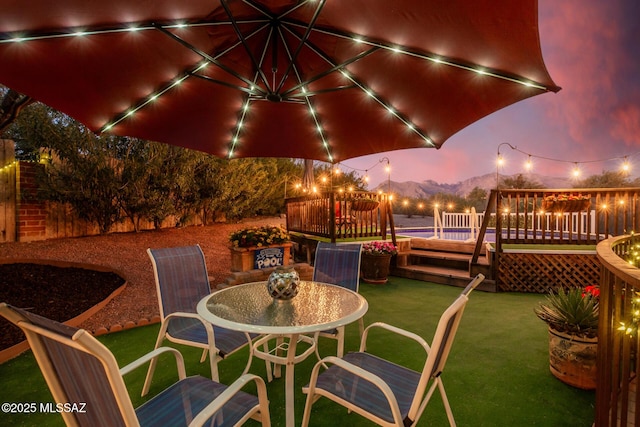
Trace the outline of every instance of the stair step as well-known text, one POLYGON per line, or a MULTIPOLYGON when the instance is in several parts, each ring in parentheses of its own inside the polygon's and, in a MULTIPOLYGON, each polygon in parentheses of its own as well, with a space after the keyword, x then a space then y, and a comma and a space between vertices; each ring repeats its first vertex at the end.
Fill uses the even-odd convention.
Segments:
MULTIPOLYGON (((403 277, 435 283, 459 287, 465 287, 471 280, 468 270, 464 270, 428 265, 409 265, 411 266, 397 267, 394 269, 392 274, 399 277, 403 277)), ((497 288, 494 280, 485 279, 477 289, 489 292, 496 292, 497 288)))

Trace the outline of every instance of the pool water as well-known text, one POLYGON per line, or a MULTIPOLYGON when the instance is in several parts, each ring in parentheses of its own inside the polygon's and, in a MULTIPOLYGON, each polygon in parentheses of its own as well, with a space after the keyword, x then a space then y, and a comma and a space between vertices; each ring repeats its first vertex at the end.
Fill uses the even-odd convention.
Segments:
MULTIPOLYGON (((432 227, 424 227, 426 228, 396 229, 396 234, 399 236, 430 239, 439 238, 444 240, 467 241, 471 239, 471 229, 444 229, 442 234, 440 237, 436 237, 435 229, 432 227)), ((484 241, 489 242, 495 242, 495 230, 491 229, 488 229, 485 234, 484 241)))

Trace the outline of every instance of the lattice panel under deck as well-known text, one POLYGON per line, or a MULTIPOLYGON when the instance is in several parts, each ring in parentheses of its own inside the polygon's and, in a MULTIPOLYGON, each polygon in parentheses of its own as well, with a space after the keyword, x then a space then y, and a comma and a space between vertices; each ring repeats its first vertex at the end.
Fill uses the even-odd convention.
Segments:
POLYGON ((547 293, 560 287, 581 287, 598 284, 600 276, 600 264, 596 255, 576 254, 559 255, 555 254, 515 253, 501 253, 498 268, 498 290, 503 291, 538 293, 547 293))

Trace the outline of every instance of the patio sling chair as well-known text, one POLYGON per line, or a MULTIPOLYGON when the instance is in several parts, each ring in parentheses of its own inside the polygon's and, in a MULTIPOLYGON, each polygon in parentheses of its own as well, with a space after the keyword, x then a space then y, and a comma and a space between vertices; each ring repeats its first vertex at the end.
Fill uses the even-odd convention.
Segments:
MULTIPOLYGON (((251 342, 252 337, 246 333, 234 331, 213 325, 196 314, 196 307, 199 301, 211 293, 208 275, 204 255, 199 245, 190 246, 155 249, 147 249, 148 254, 152 261, 161 318, 161 325, 155 347, 159 348, 165 338, 173 342, 203 349, 201 362, 205 361, 208 351, 211 368, 211 378, 215 381, 219 381, 218 362, 251 342)), ((143 392, 147 393, 150 379, 156 366, 155 359, 150 365, 143 392)), ((250 350, 249 359, 243 374, 248 372, 252 360, 252 354, 250 350)))
MULTIPOLYGON (((351 290, 355 292, 359 291, 359 281, 362 244, 342 244, 338 245, 324 242, 319 242, 316 249, 314 265, 313 280, 314 281, 337 285, 351 290)), ((337 356, 342 357, 344 353, 344 335, 345 327, 343 326, 330 330, 321 332, 319 335, 337 340, 337 356)), ((364 323, 362 317, 359 321, 360 335, 362 335, 364 328, 364 323)), ((316 348, 316 353, 320 359, 317 347, 316 348)))
POLYGON ((261 421, 264 427, 270 426, 269 410, 265 384, 262 378, 246 373, 228 387, 200 376, 186 377, 183 357, 178 350, 166 347, 159 348, 120 369, 111 351, 85 330, 74 328, 9 305, 0 303, 0 314, 23 330, 56 404, 55 408, 66 408, 59 411, 67 426, 147 426, 233 426, 241 424, 251 418, 261 421), (174 355, 179 380, 137 408, 133 407, 123 376, 153 359, 166 353, 174 355), (240 389, 252 382, 257 386, 257 397, 240 389))
POLYGON ((445 391, 441 375, 443 371, 470 292, 485 278, 479 273, 467 286, 461 294, 444 312, 439 320, 431 346, 418 335, 384 323, 379 322, 368 325, 362 337, 359 352, 349 353, 343 358, 329 356, 318 362, 313 368, 309 385, 302 389, 307 395, 302 427, 308 426, 313 403, 324 396, 382 426, 395 426, 399 427, 414 426, 418 421, 434 392, 438 387, 451 427, 456 425, 445 391), (377 327, 400 336, 399 341, 405 338, 413 340, 426 351, 426 359, 421 372, 412 370, 366 352, 367 338, 370 332, 377 327), (326 364, 331 366, 319 375, 319 370, 326 364))

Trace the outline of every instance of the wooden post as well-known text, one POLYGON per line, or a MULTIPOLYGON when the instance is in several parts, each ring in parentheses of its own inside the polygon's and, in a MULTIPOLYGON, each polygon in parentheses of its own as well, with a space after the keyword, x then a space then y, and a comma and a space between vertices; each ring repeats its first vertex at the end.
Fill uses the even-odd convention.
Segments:
POLYGON ((330 212, 329 219, 329 228, 331 243, 336 243, 336 221, 335 198, 335 193, 332 189, 329 194, 329 214, 330 212))
POLYGON ((16 241, 16 168, 14 142, 10 140, 0 140, 0 242, 12 242, 16 241))

